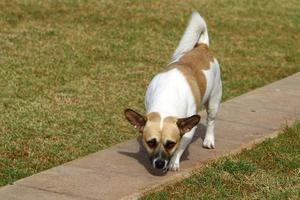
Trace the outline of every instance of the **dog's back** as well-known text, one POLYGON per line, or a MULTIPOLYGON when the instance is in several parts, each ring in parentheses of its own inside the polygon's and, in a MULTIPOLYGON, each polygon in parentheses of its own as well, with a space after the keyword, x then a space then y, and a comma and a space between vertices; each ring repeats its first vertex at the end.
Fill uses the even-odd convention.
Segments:
POLYGON ((181 57, 178 61, 174 62, 169 65, 167 69, 169 70, 173 68, 177 68, 184 75, 190 86, 195 99, 197 106, 198 111, 203 103, 203 102, 206 91, 207 85, 208 87, 207 79, 203 70, 210 70, 211 66, 211 62, 215 62, 213 56, 210 52, 207 45, 203 43, 201 43, 194 47, 194 48, 183 55, 181 57))
MULTIPOLYGON (((186 111, 184 112, 177 112, 188 114, 197 112, 203 104, 205 104, 214 88, 215 85, 219 85, 220 79, 220 72, 219 65, 217 61, 209 50, 209 40, 207 26, 204 20, 197 12, 193 12, 189 23, 173 55, 170 63, 165 70, 154 77, 149 86, 146 95, 146 107, 147 111, 166 110, 175 110, 186 111), (191 105, 191 101, 193 101, 193 105, 191 105), (154 105, 160 105, 158 106, 152 106, 154 105), (186 112, 187 110, 192 112, 186 112)), ((166 111, 166 114, 172 114, 169 112, 166 111)))

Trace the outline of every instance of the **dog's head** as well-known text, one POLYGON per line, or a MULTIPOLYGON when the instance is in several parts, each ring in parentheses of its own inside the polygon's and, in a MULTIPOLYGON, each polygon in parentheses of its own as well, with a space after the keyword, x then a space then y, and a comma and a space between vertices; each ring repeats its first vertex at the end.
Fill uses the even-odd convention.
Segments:
POLYGON ((172 116, 166 117, 163 120, 158 112, 153 112, 148 114, 144 116, 130 109, 125 109, 125 116, 130 123, 137 129, 142 133, 142 138, 144 146, 149 154, 151 163, 154 168, 162 170, 166 170, 168 166, 170 160, 172 156, 176 150, 179 144, 181 137, 199 123, 200 119, 200 115, 195 115, 185 118, 180 118, 172 116))

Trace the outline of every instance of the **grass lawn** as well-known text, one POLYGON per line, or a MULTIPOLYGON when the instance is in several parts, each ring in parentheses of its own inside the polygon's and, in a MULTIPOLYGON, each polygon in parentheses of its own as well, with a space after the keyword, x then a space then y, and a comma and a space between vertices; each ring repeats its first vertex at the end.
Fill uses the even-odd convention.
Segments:
POLYGON ((208 24, 212 49, 222 66, 224 85, 224 100, 237 96, 251 90, 300 71, 300 0, 251 0, 147 1, 136 1, 62 0, 58 1, 22 0, 0 0, 0 145, 0 186, 79 157, 108 147, 119 142, 135 137, 138 133, 123 119, 123 108, 130 107, 142 111, 145 91, 151 78, 165 67, 183 32, 192 10, 198 10, 205 18, 208 24))
POLYGON ((244 150, 241 154, 221 159, 213 163, 208 164, 201 170, 197 171, 189 178, 175 184, 168 186, 157 192, 153 192, 144 197, 145 200, 155 199, 160 200, 167 199, 275 199, 300 199, 300 123, 295 123, 292 128, 286 128, 278 138, 272 139, 268 139, 251 150, 244 150))

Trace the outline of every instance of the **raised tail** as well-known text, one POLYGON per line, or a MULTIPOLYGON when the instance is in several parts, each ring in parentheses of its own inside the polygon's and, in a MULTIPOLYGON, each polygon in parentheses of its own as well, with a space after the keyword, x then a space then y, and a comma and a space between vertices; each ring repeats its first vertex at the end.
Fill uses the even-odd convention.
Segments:
POLYGON ((175 51, 172 56, 171 62, 173 62, 180 58, 183 54, 192 49, 197 45, 195 44, 203 43, 209 46, 209 40, 207 26, 205 21, 200 15, 198 12, 194 11, 191 16, 189 23, 175 51))

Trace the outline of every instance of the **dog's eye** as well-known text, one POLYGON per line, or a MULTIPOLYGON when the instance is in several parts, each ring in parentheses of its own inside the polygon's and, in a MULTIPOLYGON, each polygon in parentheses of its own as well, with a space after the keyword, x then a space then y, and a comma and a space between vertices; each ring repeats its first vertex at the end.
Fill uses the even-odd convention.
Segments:
POLYGON ((176 142, 170 141, 168 140, 164 146, 166 149, 172 149, 176 144, 176 142))
POLYGON ((157 146, 157 142, 156 139, 152 139, 148 141, 147 140, 147 145, 151 148, 155 148, 157 146))

